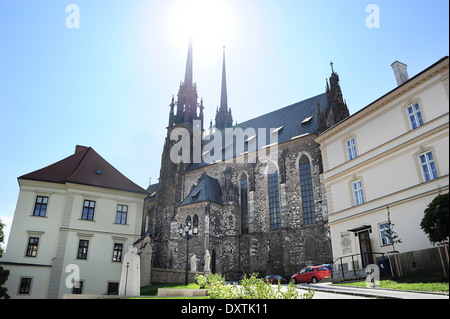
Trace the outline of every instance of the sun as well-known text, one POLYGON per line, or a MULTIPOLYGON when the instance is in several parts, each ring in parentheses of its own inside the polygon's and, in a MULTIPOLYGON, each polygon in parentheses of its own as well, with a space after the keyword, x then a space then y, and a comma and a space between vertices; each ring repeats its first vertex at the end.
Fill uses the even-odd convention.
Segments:
POLYGON ((175 41, 185 46, 189 38, 192 38, 195 48, 196 56, 200 58, 206 58, 212 54, 216 50, 227 44, 231 40, 233 23, 231 19, 230 9, 224 0, 180 0, 173 7, 173 12, 170 24, 172 37, 175 41))

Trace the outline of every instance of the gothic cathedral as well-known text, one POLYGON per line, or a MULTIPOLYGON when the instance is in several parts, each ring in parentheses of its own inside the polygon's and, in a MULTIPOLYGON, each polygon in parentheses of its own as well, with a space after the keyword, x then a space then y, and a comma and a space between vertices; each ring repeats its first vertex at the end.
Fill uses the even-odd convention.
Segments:
POLYGON ((204 129, 203 100, 198 101, 197 85, 193 81, 193 67, 192 42, 190 42, 188 52, 184 82, 180 84, 176 101, 173 96, 170 105, 167 133, 162 154, 159 183, 150 185, 144 207, 142 234, 150 234, 153 242, 152 268, 185 270, 186 260, 195 254, 199 260, 197 270, 204 271, 203 257, 208 249, 211 256, 211 272, 223 274, 229 280, 234 280, 245 274, 257 272, 261 275, 277 274, 289 277, 306 265, 332 263, 332 257, 328 218, 326 193, 322 180, 322 161, 319 146, 315 141, 318 134, 348 117, 349 113, 340 88, 339 77, 333 68, 324 93, 318 95, 233 126, 232 109, 228 107, 224 51, 220 105, 216 111, 215 126, 211 121, 209 129, 204 129), (172 130, 184 127, 193 137, 195 128, 201 130, 203 138, 202 149, 203 154, 210 135, 219 136, 227 131, 244 132, 243 138, 233 138, 216 152, 222 152, 221 159, 210 162, 198 162, 192 161, 195 150, 190 140, 190 161, 174 162, 170 156, 172 147, 178 142, 171 137, 172 130), (199 234, 189 239, 189 256, 186 256, 186 238, 178 235, 179 228, 189 222, 199 234))

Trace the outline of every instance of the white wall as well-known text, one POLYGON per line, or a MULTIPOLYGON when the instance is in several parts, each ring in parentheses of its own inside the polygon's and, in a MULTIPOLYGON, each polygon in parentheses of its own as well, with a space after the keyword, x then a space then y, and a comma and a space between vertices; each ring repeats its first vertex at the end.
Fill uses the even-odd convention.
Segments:
POLYGON ((4 268, 10 270, 10 276, 6 284, 9 295, 13 298, 47 298, 50 278, 52 270, 53 261, 58 252, 58 245, 62 245, 63 259, 58 297, 62 299, 63 293, 71 293, 71 289, 65 286, 66 277, 72 275, 74 271, 66 272, 66 266, 70 264, 78 265, 80 272, 80 280, 84 281, 83 293, 98 294, 106 294, 108 282, 119 282, 122 263, 112 261, 114 243, 123 243, 123 253, 127 252, 127 247, 140 237, 140 229, 142 217, 144 194, 138 194, 75 184, 59 184, 20 180, 20 190, 7 249, 1 260, 4 268), (32 215, 37 195, 48 196, 49 200, 45 217, 37 217, 32 215), (94 200, 96 203, 93 221, 81 220, 83 203, 85 199, 94 200), (17 295, 20 279, 23 275, 33 277, 31 295, 17 295), (117 204, 128 205, 127 225, 115 224, 117 204), (29 257, 25 256, 29 236, 40 238, 36 257, 29 257), (87 260, 76 259, 80 239, 89 239, 88 256, 87 260), (67 236, 67 241, 61 241, 61 236, 65 232, 67 236))

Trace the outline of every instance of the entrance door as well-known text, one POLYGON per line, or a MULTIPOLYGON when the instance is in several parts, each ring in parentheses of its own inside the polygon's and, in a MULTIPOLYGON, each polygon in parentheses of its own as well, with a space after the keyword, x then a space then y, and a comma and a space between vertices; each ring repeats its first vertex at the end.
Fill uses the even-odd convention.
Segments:
POLYGON ((359 235, 358 233, 359 239, 360 247, 362 263, 362 267, 365 268, 370 264, 373 264, 373 259, 372 250, 369 233, 369 230, 365 230, 367 231, 359 232, 359 235))

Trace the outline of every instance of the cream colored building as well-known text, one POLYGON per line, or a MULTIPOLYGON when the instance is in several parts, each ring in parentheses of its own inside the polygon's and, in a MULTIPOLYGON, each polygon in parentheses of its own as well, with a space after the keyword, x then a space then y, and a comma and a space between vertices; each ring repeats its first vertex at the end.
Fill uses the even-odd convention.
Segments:
POLYGON ((77 146, 74 154, 58 162, 44 168, 18 178, 20 190, 8 244, 6 252, 0 260, 0 264, 11 272, 6 284, 10 298, 62 298, 64 293, 106 294, 108 291, 117 290, 122 266, 122 254, 127 253, 127 247, 140 238, 140 231, 144 199, 148 193, 125 177, 91 148, 77 146))
POLYGON ((406 65, 396 62, 392 64, 398 83, 397 87, 358 112, 321 134, 316 140, 320 145, 323 158, 324 174, 324 181, 327 192, 332 249, 335 268, 339 273, 341 262, 344 269, 357 269, 376 262, 385 253, 393 250, 386 233, 387 213, 389 208, 394 230, 402 241, 394 247, 400 253, 403 271, 429 267, 441 267, 438 253, 419 226, 426 207, 439 192, 445 193, 449 191, 449 58, 445 57, 410 79, 406 71, 406 65))

